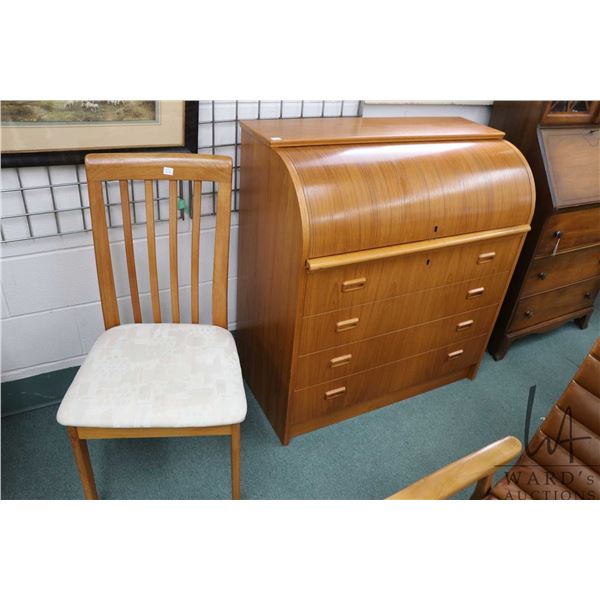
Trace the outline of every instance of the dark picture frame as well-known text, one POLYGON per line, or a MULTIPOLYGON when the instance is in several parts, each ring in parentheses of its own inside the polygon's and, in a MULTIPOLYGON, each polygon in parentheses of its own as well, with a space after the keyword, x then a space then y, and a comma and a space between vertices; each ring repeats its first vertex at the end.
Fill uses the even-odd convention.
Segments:
POLYGON ((49 166, 83 164, 85 156, 90 153, 121 152, 174 152, 197 153, 198 133, 199 105, 198 101, 184 101, 184 144, 180 146, 156 147, 142 148, 138 147, 132 148, 110 148, 78 150, 11 153, 1 153, 1 168, 7 168, 37 166, 49 166))

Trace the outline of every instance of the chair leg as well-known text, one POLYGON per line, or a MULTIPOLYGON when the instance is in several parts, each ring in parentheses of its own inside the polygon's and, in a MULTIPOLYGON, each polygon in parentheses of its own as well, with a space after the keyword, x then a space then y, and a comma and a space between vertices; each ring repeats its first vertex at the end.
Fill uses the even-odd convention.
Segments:
POLYGON ((472 500, 480 500, 489 494, 492 487, 493 481, 493 473, 479 480, 470 498, 472 500))
POLYGON ((240 424, 231 426, 231 468, 232 490, 232 499, 236 500, 240 500, 240 424))
POLYGON ((89 500, 98 499, 93 473, 86 440, 80 439, 76 427, 67 427, 67 431, 84 491, 85 498, 89 500))

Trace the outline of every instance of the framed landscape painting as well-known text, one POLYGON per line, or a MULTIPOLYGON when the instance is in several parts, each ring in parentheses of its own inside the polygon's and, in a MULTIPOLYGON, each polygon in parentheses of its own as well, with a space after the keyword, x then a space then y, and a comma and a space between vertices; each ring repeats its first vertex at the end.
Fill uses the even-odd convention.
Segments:
POLYGON ((90 152, 115 151, 170 151, 197 152, 198 112, 198 102, 167 101, 77 100, 52 101, 1 101, 2 167, 72 164, 82 163, 85 155, 90 152))

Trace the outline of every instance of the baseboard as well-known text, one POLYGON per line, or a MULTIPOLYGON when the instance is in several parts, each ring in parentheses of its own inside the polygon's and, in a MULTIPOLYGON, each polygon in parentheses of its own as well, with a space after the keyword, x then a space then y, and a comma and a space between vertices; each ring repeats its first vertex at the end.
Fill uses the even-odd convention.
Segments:
POLYGON ((50 372, 12 381, 1 383, 1 411, 2 417, 13 415, 59 403, 63 398, 79 367, 69 367, 50 372))
POLYGON ((44 363, 40 363, 22 368, 2 372, 0 380, 3 384, 7 382, 24 379, 72 367, 79 367, 85 359, 86 354, 81 355, 44 363))

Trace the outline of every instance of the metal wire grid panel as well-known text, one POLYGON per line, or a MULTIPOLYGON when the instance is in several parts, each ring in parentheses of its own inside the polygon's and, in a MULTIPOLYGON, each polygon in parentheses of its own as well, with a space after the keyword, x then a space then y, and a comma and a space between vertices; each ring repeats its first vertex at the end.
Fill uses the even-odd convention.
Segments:
MULTIPOLYGON (((91 225, 85 171, 82 165, 66 166, 13 168, 2 170, 2 218, 0 224, 0 240, 4 243, 91 231, 91 225)), ((234 163, 232 187, 232 210, 237 211, 239 204, 240 120, 301 118, 353 117, 362 115, 362 102, 358 101, 199 101, 198 153, 229 155, 234 163)), ((118 182, 107 182, 104 189, 107 209, 107 220, 109 227, 118 227, 122 225, 118 182)), ((134 224, 145 223, 145 200, 143 182, 130 182, 130 199, 132 206, 132 219, 134 224)), ((158 221, 168 221, 168 182, 156 182, 154 191, 155 215, 158 221)), ((215 215, 216 185, 207 181, 202 188, 202 216, 215 215)), ((188 207, 191 194, 190 185, 180 185, 179 193, 188 207)))

